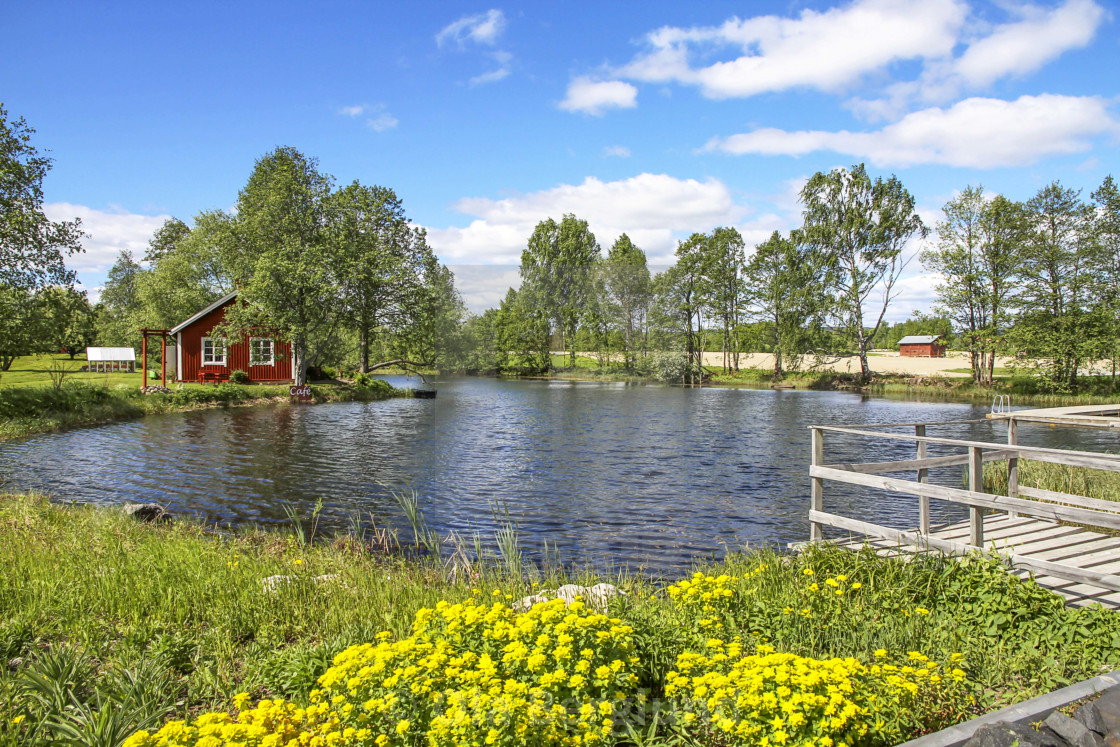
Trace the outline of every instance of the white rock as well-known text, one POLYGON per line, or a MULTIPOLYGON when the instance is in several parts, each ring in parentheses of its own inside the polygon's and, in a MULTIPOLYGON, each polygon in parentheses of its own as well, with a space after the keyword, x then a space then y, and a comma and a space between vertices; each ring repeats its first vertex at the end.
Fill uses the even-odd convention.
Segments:
POLYGON ((571 584, 564 585, 555 590, 543 590, 537 594, 525 597, 512 605, 513 610, 521 612, 526 611, 536 604, 554 599, 563 599, 566 606, 570 605, 578 596, 593 609, 599 612, 606 612, 610 598, 627 595, 612 584, 601 583, 590 587, 571 584))

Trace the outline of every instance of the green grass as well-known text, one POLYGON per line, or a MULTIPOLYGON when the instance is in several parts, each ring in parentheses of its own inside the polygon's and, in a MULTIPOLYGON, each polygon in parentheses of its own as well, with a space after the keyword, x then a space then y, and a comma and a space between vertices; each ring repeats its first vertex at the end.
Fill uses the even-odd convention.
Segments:
MULTIPOLYGON (((142 376, 138 369, 141 363, 137 362, 137 372, 90 373, 78 370, 87 364, 83 354, 72 360, 65 354, 42 354, 18 357, 14 361, 8 371, 0 372, 0 388, 16 386, 47 386, 52 384, 51 372, 56 365, 66 371, 65 381, 99 385, 109 387, 124 385, 140 387, 142 382, 142 376)), ((149 365, 158 372, 158 365, 149 358, 149 365)))
MULTIPOLYGON (((233 695, 244 690, 253 697, 282 696, 302 702, 334 655, 349 645, 371 641, 380 631, 406 636, 416 611, 442 600, 496 599, 506 603, 543 586, 554 587, 566 580, 555 572, 512 576, 496 561, 459 567, 383 552, 392 542, 370 539, 369 528, 313 543, 288 531, 213 532, 185 521, 160 526, 140 524, 116 510, 52 504, 40 497, 3 496, 0 503, 0 651, 10 667, 0 667, 0 744, 19 744, 50 710, 54 719, 79 724, 98 715, 98 696, 125 733, 143 722, 230 707, 233 695), (55 707, 35 695, 43 692, 70 695, 86 709, 55 707), (261 580, 274 574, 294 577, 271 594, 261 580), (312 580, 323 574, 339 574, 324 584, 312 580), (141 683, 128 691, 126 673, 141 683)), ((814 657, 848 656, 874 663, 877 648, 904 662, 908 651, 919 651, 941 662, 959 653, 971 684, 967 699, 937 705, 938 719, 959 720, 1120 666, 1120 614, 1096 608, 1073 610, 1047 590, 1007 574, 995 559, 975 557, 963 562, 932 555, 905 562, 820 546, 794 558, 759 549, 704 568, 709 575, 729 574, 732 595, 709 609, 672 603, 659 583, 632 574, 610 579, 629 594, 612 605, 612 613, 633 627, 640 660, 640 684, 653 699, 663 696, 665 677, 683 651, 702 650, 710 636, 741 636, 748 649, 762 642, 783 652, 814 657), (825 580, 842 577, 839 596, 825 580)), ((588 584, 597 579, 586 573, 576 580, 588 584)), ((89 739, 78 744, 119 744, 89 739)))
MULTIPOLYGON (((1104 500, 1120 502, 1120 473, 1088 468, 1019 459, 1019 485, 1104 500)), ((990 492, 1006 495, 1008 462, 1002 461, 986 466, 984 472, 985 483, 990 492)))
MULTIPOLYGON (((75 427, 98 425, 146 415, 201 408, 289 403, 291 398, 288 385, 247 384, 239 385, 224 383, 214 385, 174 384, 168 393, 143 394, 140 390, 138 376, 134 383, 119 383, 110 387, 97 381, 90 382, 75 378, 63 380, 59 386, 29 383, 0 387, 0 441, 75 427)), ((312 386, 313 399, 316 403, 355 400, 373 400, 409 395, 406 391, 394 388, 378 378, 367 387, 331 384, 312 386)))

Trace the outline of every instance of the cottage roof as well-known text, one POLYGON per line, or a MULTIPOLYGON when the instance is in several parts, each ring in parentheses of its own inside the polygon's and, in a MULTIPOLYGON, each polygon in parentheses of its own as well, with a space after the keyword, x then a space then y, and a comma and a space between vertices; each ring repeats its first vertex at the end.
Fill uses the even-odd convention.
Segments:
POLYGON ((86 353, 87 361, 94 362, 112 362, 135 361, 136 358, 134 349, 130 347, 86 347, 86 353))
POLYGON ((940 335, 911 335, 900 339, 898 344, 902 345, 907 344, 930 344, 936 342, 940 337, 940 335))
POLYGON ((230 301, 238 295, 238 291, 235 290, 219 299, 175 327, 170 332, 171 335, 175 335, 199 319, 230 301))

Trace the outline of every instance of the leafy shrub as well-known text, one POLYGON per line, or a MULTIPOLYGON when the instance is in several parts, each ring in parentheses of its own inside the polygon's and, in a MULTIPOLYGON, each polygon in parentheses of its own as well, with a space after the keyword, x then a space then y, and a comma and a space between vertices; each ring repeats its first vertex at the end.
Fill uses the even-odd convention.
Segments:
POLYGON ((650 356, 647 363, 650 376, 658 381, 668 383, 680 383, 692 368, 685 352, 661 351, 650 356))
POLYGON ((229 382, 233 384, 247 384, 249 381, 249 374, 245 371, 240 369, 231 370, 229 377, 229 382))

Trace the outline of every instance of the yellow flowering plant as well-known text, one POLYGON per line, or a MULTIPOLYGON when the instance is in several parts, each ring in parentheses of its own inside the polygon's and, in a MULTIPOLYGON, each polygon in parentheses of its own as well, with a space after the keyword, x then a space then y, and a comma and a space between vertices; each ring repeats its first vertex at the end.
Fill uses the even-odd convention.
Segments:
POLYGON ((694 735, 704 734, 712 744, 752 744, 760 747, 853 744, 896 744, 929 722, 918 723, 913 708, 927 700, 944 703, 965 686, 963 669, 943 666, 913 651, 904 665, 881 663, 866 664, 854 658, 818 659, 777 652, 769 646, 759 646, 753 654, 746 655, 739 639, 728 642, 712 639, 703 653, 685 653, 678 657, 676 669, 667 674, 666 695, 673 699, 677 724, 694 735))
POLYGON ((616 618, 594 612, 578 599, 567 607, 563 600, 552 600, 519 614, 500 602, 451 604, 443 602, 417 613, 411 635, 395 642, 384 632, 377 642, 350 647, 335 657, 332 667, 321 677, 307 707, 267 700, 232 717, 221 713, 204 714, 190 723, 175 720, 153 734, 137 732, 126 747, 333 747, 337 745, 576 745, 614 744, 616 727, 613 717, 616 704, 635 693, 637 681, 632 629, 616 618))

